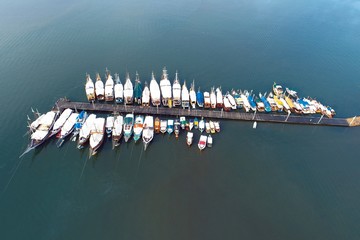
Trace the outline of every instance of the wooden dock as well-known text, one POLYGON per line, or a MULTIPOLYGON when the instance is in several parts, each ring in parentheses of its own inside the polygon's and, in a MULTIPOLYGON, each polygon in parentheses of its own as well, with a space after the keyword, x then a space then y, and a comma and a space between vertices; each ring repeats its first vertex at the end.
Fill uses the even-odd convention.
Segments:
POLYGON ((99 112, 108 113, 112 112, 129 113, 148 115, 178 116, 195 117, 200 117, 216 119, 224 119, 244 121, 256 121, 260 122, 283 123, 307 125, 313 125, 334 126, 347 127, 360 126, 360 117, 342 118, 332 118, 330 119, 324 116, 300 115, 296 115, 292 114, 288 115, 284 113, 283 114, 255 113, 247 113, 241 110, 236 110, 229 112, 216 109, 186 109, 178 108, 156 107, 144 107, 136 105, 128 105, 111 103, 94 103, 72 102, 67 99, 61 98, 55 104, 54 108, 60 109, 61 111, 67 108, 90 111, 91 112, 99 112))

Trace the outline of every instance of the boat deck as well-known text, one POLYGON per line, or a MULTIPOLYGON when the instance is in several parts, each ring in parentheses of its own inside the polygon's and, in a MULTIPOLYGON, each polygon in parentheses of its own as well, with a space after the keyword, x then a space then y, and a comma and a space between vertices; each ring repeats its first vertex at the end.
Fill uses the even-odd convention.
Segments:
POLYGON ((69 108, 94 112, 112 112, 129 113, 134 112, 135 114, 154 115, 177 116, 196 117, 200 117, 218 119, 224 119, 246 121, 251 121, 294 124, 309 125, 337 126, 346 127, 360 126, 360 117, 342 118, 332 118, 330 119, 326 117, 309 115, 278 114, 260 113, 248 113, 237 110, 236 111, 226 112, 221 110, 205 109, 186 109, 178 108, 156 107, 144 107, 136 105, 131 105, 103 103, 72 102, 67 99, 61 98, 55 104, 54 108, 59 108, 61 111, 67 108, 69 108))

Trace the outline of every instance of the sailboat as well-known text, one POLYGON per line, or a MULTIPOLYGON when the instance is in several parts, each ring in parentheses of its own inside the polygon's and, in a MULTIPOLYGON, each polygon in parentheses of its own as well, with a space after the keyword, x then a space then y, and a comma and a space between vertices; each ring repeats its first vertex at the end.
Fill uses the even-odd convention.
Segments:
POLYGON ((184 108, 188 108, 189 106, 189 92, 186 85, 186 81, 184 81, 184 83, 182 87, 182 100, 181 98, 182 103, 182 107, 184 108))
POLYGON ((90 148, 89 149, 89 156, 92 156, 96 154, 97 152, 97 151, 103 142, 104 141, 105 125, 105 118, 97 118, 94 120, 94 124, 91 130, 91 133, 89 141, 90 148))
POLYGON ((141 105, 142 95, 143 90, 142 88, 141 81, 140 81, 138 73, 136 71, 136 77, 134 91, 134 102, 139 105, 141 105))
POLYGON ((201 151, 205 149, 207 142, 207 136, 205 135, 201 135, 198 143, 198 147, 201 151))
POLYGON ((192 145, 193 141, 193 133, 191 132, 187 132, 186 141, 187 145, 190 147, 192 145))
POLYGON ((49 137, 50 137, 58 133, 59 132, 66 121, 73 112, 73 110, 69 108, 67 108, 61 113, 59 117, 55 122, 53 126, 50 135, 49 133, 49 137))
POLYGON ((103 101, 105 98, 105 94, 104 83, 102 81, 99 73, 96 73, 96 77, 95 88, 96 97, 99 101, 103 101))
POLYGON ((115 118, 112 131, 112 144, 113 148, 116 147, 120 145, 120 140, 122 136, 123 130, 123 116, 121 115, 115 114, 115 118))
POLYGON ((130 79, 129 73, 127 73, 126 76, 126 81, 124 85, 124 94, 125 104, 132 104, 133 102, 133 93, 134 95, 133 85, 130 79))
POLYGON ((174 120, 172 119, 168 119, 167 122, 167 133, 170 134, 174 131, 174 120))
POLYGON ((154 135, 154 121, 153 116, 146 116, 144 122, 144 127, 143 131, 142 136, 144 146, 144 150, 145 152, 149 144, 152 140, 154 135))
POLYGON ((85 90, 88 101, 91 102, 95 101, 95 91, 94 84, 89 74, 86 74, 86 79, 85 90))
POLYGON ((172 106, 172 101, 171 84, 169 80, 168 81, 168 76, 166 68, 164 66, 163 70, 162 77, 160 81, 160 86, 162 97, 162 102, 163 106, 173 107, 172 106))
POLYGON ((202 92, 200 91, 200 87, 199 87, 197 92, 196 97, 198 107, 202 108, 204 105, 204 96, 202 92))
POLYGON ((139 139, 140 139, 142 134, 144 123, 144 116, 140 115, 138 115, 135 117, 134 130, 134 137, 133 137, 136 143, 139 139))
POLYGON ((159 85, 156 80, 153 71, 152 73, 152 78, 150 82, 150 94, 152 105, 157 107, 158 106, 159 106, 161 102, 160 99, 160 89, 159 85))
POLYGON ((72 135, 70 139, 72 140, 70 141, 76 141, 76 139, 79 134, 80 130, 82 127, 84 123, 87 118, 87 112, 85 111, 81 111, 78 116, 76 120, 76 122, 74 126, 74 129, 72 135))
POLYGON ((134 118, 134 114, 132 113, 130 113, 126 115, 124 121, 124 138, 125 142, 128 142, 129 138, 130 139, 133 132, 134 118))
POLYGON ((107 70, 107 79, 105 83, 105 101, 109 102, 114 100, 114 82, 112 77, 110 73, 107 70))
POLYGON ((142 94, 141 103, 142 101, 142 106, 146 107, 150 106, 150 92, 149 88, 147 84, 147 82, 145 82, 145 86, 143 91, 142 94))
POLYGON ((78 149, 82 149, 83 148, 85 144, 88 140, 90 136, 92 126, 95 124, 96 115, 94 114, 90 114, 86 120, 85 121, 85 122, 80 130, 79 135, 77 147, 78 149))
POLYGON ((216 96, 215 92, 214 87, 211 88, 210 97, 210 104, 212 109, 215 109, 217 104, 216 101, 216 96))
POLYGON ((115 102, 117 103, 121 103, 123 102, 123 98, 124 90, 123 85, 120 80, 119 74, 115 74, 115 83, 114 90, 115 102))
POLYGON ((176 71, 175 77, 172 88, 173 98, 173 105, 174 107, 182 105, 181 104, 181 86, 178 77, 178 72, 176 71))
POLYGON ((193 109, 194 108, 196 107, 196 97, 195 86, 194 79, 191 85, 189 94, 190 96, 190 103, 193 109))
POLYGON ((78 117, 79 113, 72 113, 66 121, 62 127, 60 131, 57 136, 59 139, 56 144, 58 148, 61 147, 64 142, 66 137, 74 130, 74 127, 78 117))
POLYGON ((105 127, 107 136, 109 138, 111 137, 112 131, 114 124, 114 116, 110 116, 112 115, 108 116, 107 115, 105 127))

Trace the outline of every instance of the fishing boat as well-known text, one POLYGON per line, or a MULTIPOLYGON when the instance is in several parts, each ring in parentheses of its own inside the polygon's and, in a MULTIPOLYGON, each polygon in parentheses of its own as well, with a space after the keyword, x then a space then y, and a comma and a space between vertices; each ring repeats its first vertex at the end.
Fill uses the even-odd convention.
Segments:
POLYGON ((80 130, 82 127, 87 117, 87 112, 85 111, 81 111, 78 116, 76 120, 76 124, 75 122, 73 133, 72 131, 71 141, 76 141, 76 139, 79 134, 80 130))
POLYGON ((104 83, 102 81, 99 73, 96 73, 96 74, 95 91, 97 100, 102 101, 105 99, 105 94, 104 83))
POLYGON ((205 135, 201 135, 198 143, 198 147, 200 150, 204 150, 206 146, 207 142, 207 136, 205 135))
POLYGON ((190 147, 192 145, 193 141, 193 133, 191 132, 187 132, 186 141, 187 145, 190 147))
POLYGON ((189 130, 191 131, 194 126, 194 120, 193 119, 189 119, 189 130))
POLYGON ((202 118, 199 123, 199 131, 202 132, 204 131, 205 127, 205 122, 203 118, 202 118))
POLYGON ((216 132, 220 132, 220 125, 219 121, 214 121, 215 130, 216 132))
POLYGON ((204 98, 203 94, 200 90, 200 87, 199 87, 197 92, 196 97, 198 107, 203 108, 204 104, 204 98))
POLYGON ((269 93, 267 98, 266 99, 270 105, 271 109, 271 111, 278 111, 278 108, 276 102, 275 103, 274 97, 272 93, 269 93))
POLYGON ((45 114, 45 115, 41 117, 37 124, 37 128, 33 131, 30 138, 30 142, 27 147, 27 148, 24 152, 20 157, 21 157, 28 152, 35 148, 39 146, 47 139, 50 134, 50 131, 54 124, 57 117, 59 113, 58 111, 50 111, 45 114))
POLYGON ((168 119, 167 122, 167 133, 170 134, 174 131, 174 120, 172 119, 168 119))
POLYGON ((160 97, 160 89, 159 85, 156 80, 153 71, 152 74, 152 78, 150 82, 150 94, 152 105, 156 107, 160 105, 161 104, 160 97))
POLYGON ((178 138, 180 131, 180 123, 178 119, 175 119, 174 128, 175 137, 178 138))
POLYGON ((145 82, 145 86, 143 91, 142 93, 142 97, 141 102, 142 100, 142 106, 146 107, 150 106, 150 92, 149 88, 147 84, 147 82, 145 82))
POLYGON ((163 70, 162 77, 160 81, 160 86, 162 97, 162 102, 163 106, 170 107, 172 107, 172 93, 171 84, 169 80, 168 81, 168 76, 166 68, 164 66, 163 70))
POLYGON ((189 108, 189 92, 186 85, 186 81, 184 81, 184 83, 182 87, 182 95, 181 93, 182 99, 181 98, 182 103, 182 107, 185 108, 189 108))
POLYGON ((211 148, 213 143, 213 139, 211 135, 209 133, 207 140, 207 147, 211 148))
POLYGON ((144 150, 145 152, 149 144, 152 140, 154 135, 154 123, 153 116, 146 116, 144 122, 144 127, 143 131, 142 136, 144 146, 144 150))
POLYGON ((221 87, 217 87, 219 88, 216 88, 216 107, 219 108, 223 108, 223 97, 221 87))
POLYGON ((124 120, 122 115, 115 114, 115 118, 112 131, 112 143, 113 149, 118 146, 120 145, 120 140, 122 136, 123 132, 123 122, 124 120))
POLYGON ((205 125, 205 129, 206 133, 210 133, 210 125, 209 121, 206 121, 205 125))
POLYGON ((79 113, 72 113, 66 121, 62 127, 60 131, 57 136, 59 139, 56 144, 58 148, 61 147, 64 142, 66 137, 74 130, 74 127, 78 117, 79 113))
POLYGON ((164 134, 166 132, 167 128, 167 121, 165 120, 161 120, 160 123, 160 132, 164 134))
POLYGON ((136 72, 136 77, 134 91, 134 102, 139 105, 141 105, 142 95, 143 91, 141 81, 140 81, 138 72, 136 72))
POLYGON ((126 115, 124 119, 124 128, 123 130, 124 134, 124 138, 125 142, 128 142, 129 138, 130 139, 133 132, 134 118, 134 114, 132 113, 130 113, 126 115))
POLYGON ((105 118, 96 118, 94 122, 94 125, 92 131, 91 129, 91 133, 89 141, 90 148, 89 149, 89 156, 92 156, 96 154, 97 152, 97 151, 103 142, 104 141, 105 125, 105 118))
POLYGON ((197 117, 195 117, 194 120, 194 128, 197 129, 198 129, 199 123, 199 121, 197 117))
POLYGON ((196 108, 196 97, 195 86, 194 79, 191 85, 189 93, 190 97, 190 104, 192 108, 196 108))
POLYGON ((114 101, 114 82, 112 77, 110 73, 107 70, 107 79, 105 83, 105 101, 111 102, 109 101, 114 101))
POLYGON ((227 91, 227 95, 226 93, 228 99, 231 106, 231 109, 235 110, 237 109, 237 105, 235 100, 233 96, 228 92, 227 91))
POLYGON ((275 83, 277 82, 274 82, 273 87, 273 91, 276 97, 277 96, 281 96, 283 93, 283 89, 281 85, 277 84, 275 83))
POLYGON ((211 120, 209 121, 210 129, 210 133, 214 134, 216 132, 215 127, 215 125, 213 121, 211 120))
POLYGON ((230 103, 228 96, 228 94, 225 94, 223 101, 223 107, 224 111, 228 111, 227 112, 231 110, 232 106, 230 103))
POLYGON ((114 125, 114 116, 110 116, 112 115, 108 116, 107 115, 105 127, 107 136, 109 139, 111 136, 114 125))
POLYGON ((127 73, 126 76, 126 80, 124 86, 124 94, 125 104, 132 104, 133 102, 133 96, 134 92, 133 85, 130 79, 129 73, 127 73))
POLYGON ((172 88, 173 101, 173 105, 174 107, 182 105, 181 104, 181 87, 180 82, 178 78, 178 73, 176 70, 175 77, 172 88))
POLYGON ((95 91, 94 84, 89 74, 86 74, 86 79, 85 90, 88 101, 91 102, 95 101, 95 91))
POLYGON ((203 93, 204 97, 204 108, 209 108, 211 107, 211 103, 210 96, 209 92, 205 92, 203 93))
POLYGON ((135 117, 134 130, 134 137, 133 137, 136 143, 139 139, 140 139, 142 134, 144 123, 144 116, 140 115, 138 115, 135 117))
POLYGON ((186 117, 185 116, 181 116, 180 119, 181 128, 184 129, 185 129, 186 121, 186 117))
POLYGON ((210 97, 210 104, 212 109, 215 109, 217 104, 216 103, 216 96, 215 92, 214 87, 211 88, 210 97))
POLYGON ((68 108, 61 113, 59 117, 55 122, 49 135, 49 137, 50 137, 58 133, 59 132, 66 121, 73 112, 73 110, 68 108))
POLYGON ((96 116, 95 114, 90 114, 87 118, 85 122, 80 130, 79 135, 77 147, 78 149, 82 149, 83 148, 85 144, 88 140, 90 136, 92 125, 93 127, 95 122, 96 116))
POLYGON ((115 74, 115 83, 114 90, 115 102, 118 103, 118 104, 123 102, 123 100, 124 90, 123 85, 120 80, 119 74, 115 74))
POLYGON ((155 119, 155 123, 154 123, 155 125, 154 130, 155 128, 155 133, 160 133, 160 120, 157 116, 155 119))

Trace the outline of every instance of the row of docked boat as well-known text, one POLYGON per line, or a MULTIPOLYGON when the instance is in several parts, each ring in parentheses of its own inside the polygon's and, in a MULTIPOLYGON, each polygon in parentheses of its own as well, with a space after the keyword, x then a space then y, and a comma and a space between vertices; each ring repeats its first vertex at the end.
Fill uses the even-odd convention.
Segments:
MULTIPOLYGON (((94 114, 89 115, 84 111, 78 113, 69 108, 64 110, 61 114, 57 110, 52 110, 43 115, 34 111, 35 117, 34 121, 29 120, 30 143, 25 151, 22 155, 37 147, 54 135, 58 138, 56 145, 60 148, 68 136, 73 141, 77 141, 77 148, 82 149, 89 142, 90 155, 95 155, 97 151, 104 141, 105 136, 112 139, 112 144, 113 148, 120 146, 122 136, 127 143, 132 137, 136 143, 142 138, 145 151, 154 137, 154 133, 174 133, 177 139, 181 129, 189 131, 193 129, 199 129, 200 132, 213 133, 220 132, 220 125, 218 121, 206 121, 202 117, 200 120, 197 118, 187 120, 185 116, 175 119, 160 120, 158 117, 138 115, 135 116, 132 112, 124 116, 118 113, 105 117, 98 117, 94 114)), ((192 145, 192 132, 189 132, 187 138, 188 145, 192 145)), ((211 140, 210 147, 212 142, 211 136, 209 134, 211 140)))
POLYGON ((124 86, 121 82, 118 74, 115 74, 115 81, 107 69, 105 86, 99 74, 96 74, 95 85, 88 73, 86 79, 85 89, 87 97, 90 102, 97 100, 111 102, 115 100, 116 103, 132 104, 136 104, 144 106, 156 106, 192 108, 221 109, 228 111, 239 109, 244 109, 246 113, 252 111, 265 112, 283 112, 301 114, 320 114, 325 115, 330 118, 334 116, 335 112, 331 107, 323 105, 318 101, 312 98, 299 98, 296 91, 286 88, 284 91, 281 85, 274 83, 273 85, 272 92, 263 94, 262 93, 254 94, 253 91, 241 90, 232 90, 223 94, 221 87, 212 87, 210 91, 201 92, 199 87, 196 93, 194 80, 188 90, 185 80, 181 86, 177 71, 175 74, 175 78, 172 85, 171 85, 166 68, 164 67, 159 85, 153 73, 151 75, 150 86, 145 82, 144 88, 136 71, 135 85, 131 81, 130 76, 127 72, 124 86))

